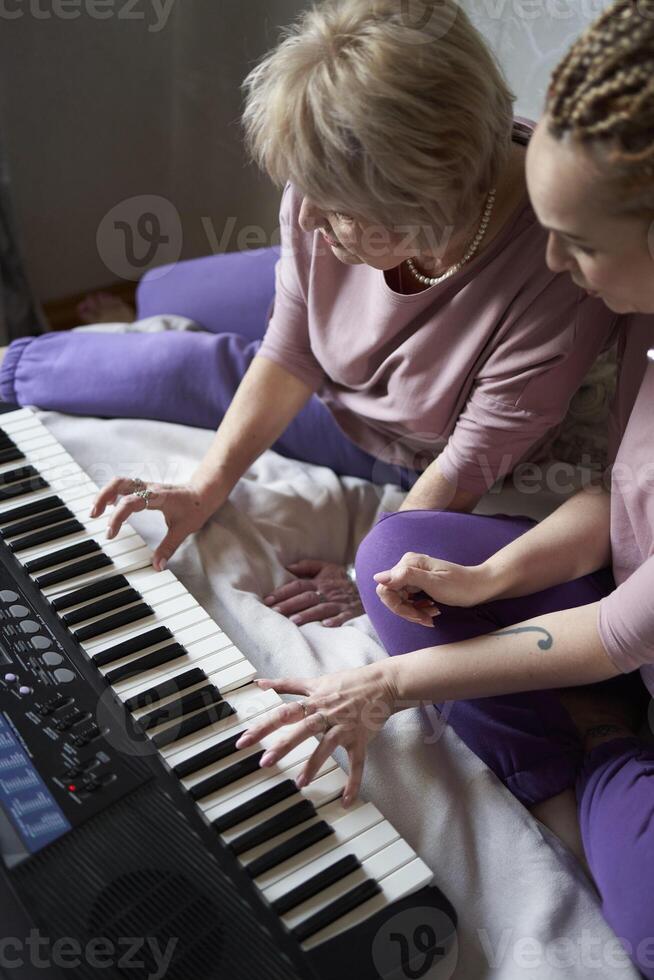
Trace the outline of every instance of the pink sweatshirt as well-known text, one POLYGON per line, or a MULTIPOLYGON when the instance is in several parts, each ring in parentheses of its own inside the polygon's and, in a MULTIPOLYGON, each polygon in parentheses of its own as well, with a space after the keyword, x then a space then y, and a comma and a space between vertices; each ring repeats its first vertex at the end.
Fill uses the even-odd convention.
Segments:
POLYGON ((621 671, 627 672, 640 668, 643 681, 654 695, 654 364, 647 359, 647 350, 654 346, 654 317, 639 317, 629 324, 618 392, 618 402, 615 414, 616 427, 624 433, 611 472, 611 541, 613 572, 618 588, 599 603, 598 627, 602 641, 610 658, 621 671))
POLYGON ((537 458, 565 414, 571 398, 600 351, 615 338, 620 319, 575 286, 568 275, 552 275, 545 263, 546 236, 526 199, 488 249, 449 279, 412 296, 398 293, 389 286, 384 273, 365 265, 342 265, 318 232, 304 233, 297 222, 302 198, 292 185, 286 185, 281 206, 282 256, 277 264, 275 308, 259 353, 313 386, 351 440, 377 458, 420 470, 420 452, 432 458, 440 452, 439 469, 450 482, 480 496, 521 460, 537 458))

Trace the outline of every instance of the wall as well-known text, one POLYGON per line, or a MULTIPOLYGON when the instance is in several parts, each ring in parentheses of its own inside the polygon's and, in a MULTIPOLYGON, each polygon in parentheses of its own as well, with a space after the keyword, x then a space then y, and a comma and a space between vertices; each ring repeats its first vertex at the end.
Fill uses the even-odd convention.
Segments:
POLYGON ((298 0, 186 0, 138 0, 128 6, 125 0, 0 0, 0 121, 9 157, 16 217, 29 276, 41 301, 112 283, 120 272, 110 253, 100 257, 96 238, 103 216, 123 200, 142 195, 160 195, 172 202, 181 217, 182 255, 204 254, 211 249, 202 218, 220 240, 229 217, 238 216, 238 227, 257 221, 272 233, 276 223, 278 194, 246 165, 239 141, 240 82, 262 53, 275 43, 278 25, 290 21, 303 4, 298 0), (161 14, 164 3, 171 4, 167 22, 161 14), (92 15, 101 9, 112 15, 100 20, 92 15), (54 14, 61 12, 80 15, 68 20, 54 14))
MULTIPOLYGON (((262 53, 274 45, 280 24, 288 23, 304 4, 301 0, 131 0, 87 0, 0 0, 0 119, 11 165, 16 216, 30 278, 40 299, 47 300, 100 286, 126 275, 136 279, 142 271, 136 263, 126 269, 107 238, 109 231, 118 245, 112 222, 140 210, 157 214, 164 205, 147 199, 154 194, 172 203, 162 216, 162 232, 169 231, 170 244, 157 252, 156 262, 257 244, 256 238, 242 238, 247 225, 260 225, 268 242, 277 222, 278 193, 245 162, 239 135, 240 82, 262 53)), ((606 3, 602 0, 461 0, 495 48, 519 97, 518 112, 535 117, 540 114, 548 73, 569 44, 606 3)))

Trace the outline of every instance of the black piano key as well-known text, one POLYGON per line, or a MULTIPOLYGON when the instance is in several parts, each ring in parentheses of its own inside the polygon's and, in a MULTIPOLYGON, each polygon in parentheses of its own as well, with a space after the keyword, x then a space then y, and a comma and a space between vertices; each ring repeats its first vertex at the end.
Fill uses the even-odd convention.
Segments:
MULTIPOLYGON (((4 528, 12 522, 20 520, 65 506, 62 500, 57 496, 49 496, 33 501, 28 504, 20 505, 0 514, 0 526, 4 528)), ((11 535, 13 529, 8 529, 2 533, 6 536, 11 535)))
POLYGON ((90 602, 62 616, 62 622, 69 628, 83 621, 121 608, 131 603, 138 602, 142 597, 138 591, 133 588, 129 588, 119 592, 112 592, 111 594, 90 602))
POLYGON ((8 447, 9 448, 0 448, 0 465, 20 460, 25 459, 24 453, 16 447, 12 448, 8 447))
POLYGON ((174 767, 173 771, 180 779, 185 778, 233 754, 237 751, 236 743, 243 734, 242 730, 235 734, 218 742, 214 745, 185 760, 174 767))
POLYGON ((135 606, 120 610, 73 631, 75 636, 80 642, 84 642, 125 626, 138 622, 153 615, 153 609, 146 603, 142 602, 135 606))
POLYGON ((268 842, 280 834, 292 829, 305 822, 316 817, 316 808, 309 799, 304 799, 238 836, 229 843, 229 847, 235 855, 239 856, 252 848, 268 842))
POLYGON ((41 477, 34 477, 8 486, 0 486, 0 503, 32 493, 42 489, 48 488, 49 484, 41 477))
POLYGON ((107 555, 102 553, 96 554, 92 557, 68 565, 63 568, 35 577, 35 583, 39 588, 44 589, 49 586, 56 585, 89 573, 96 570, 114 565, 112 559, 107 555))
MULTIPOLYGON (((156 651, 146 654, 107 672, 105 678, 109 684, 114 684, 120 681, 137 676, 146 671, 173 661, 186 654, 186 650, 180 644, 174 643, 156 651)), ((98 663, 98 658, 94 658, 94 662, 98 663)))
POLYGON ((94 656, 94 662, 99 666, 104 666, 137 652, 165 641, 174 639, 172 632, 166 627, 160 626, 121 642, 109 648, 94 656))
POLYGON ((97 581, 53 599, 51 603, 53 609, 58 612, 84 602, 88 601, 129 586, 128 580, 122 575, 116 575, 97 581))
POLYGON ((321 820, 276 846, 245 866, 245 870, 252 878, 256 878, 304 850, 310 847, 334 833, 333 827, 326 822, 321 820))
POLYGON ((139 723, 145 730, 149 730, 163 723, 182 717, 202 708, 223 701, 222 696, 216 687, 211 684, 208 684, 197 690, 158 707, 152 710, 138 719, 139 723))
POLYGON ((2 431, 0 434, 0 447, 4 449, 5 448, 15 447, 16 445, 13 440, 6 432, 2 431))
POLYGON ((30 478, 39 476, 38 470, 33 465, 25 465, 0 474, 0 486, 5 487, 12 483, 30 478))
POLYGON ((299 943, 303 942, 338 919, 357 908, 377 895, 381 893, 381 886, 371 878, 346 893, 324 908, 308 918, 293 929, 292 933, 299 943))
POLYGON ((7 538, 20 535, 57 524, 68 519, 73 519, 74 515, 67 506, 62 506, 34 514, 35 515, 15 522, 12 526, 7 528, 0 533, 3 537, 7 538))
POLYGON ((280 917, 317 894, 361 868, 362 866, 358 858, 354 855, 350 854, 332 864, 299 885, 272 903, 272 908, 280 917))
POLYGON ((242 822, 262 812, 272 806, 294 795, 301 796, 300 792, 293 779, 286 779, 257 795, 212 821, 212 825, 217 832, 221 834, 242 822))
POLYGON ((33 532, 19 537, 12 541, 8 546, 13 553, 17 553, 26 549, 57 540, 69 535, 86 531, 84 525, 74 518, 56 525, 33 532))
POLYGON ((228 702, 221 700, 220 702, 177 724, 155 735, 152 740, 159 749, 178 741, 234 714, 236 710, 228 702))
POLYGON ((100 545, 94 540, 89 540, 80 542, 69 547, 50 552, 47 554, 28 561, 24 564, 25 569, 30 573, 38 572, 58 564, 101 551, 100 545))
POLYGON ((261 750, 246 758, 195 784, 189 791, 191 797, 197 801, 233 783, 258 770, 260 761, 265 751, 261 750))
POLYGON ((129 698, 124 702, 126 709, 132 711, 155 704, 167 697, 171 696, 207 679, 205 672, 200 668, 192 668, 177 676, 152 687, 129 698))

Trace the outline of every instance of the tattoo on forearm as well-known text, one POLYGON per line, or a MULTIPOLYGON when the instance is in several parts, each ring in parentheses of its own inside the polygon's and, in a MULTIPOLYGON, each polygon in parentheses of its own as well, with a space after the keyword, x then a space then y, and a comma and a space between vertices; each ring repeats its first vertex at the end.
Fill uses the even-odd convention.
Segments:
POLYGON ((543 638, 539 639, 537 644, 540 650, 549 650, 553 645, 553 637, 550 632, 543 628, 535 626, 525 626, 506 629, 489 635, 494 636, 503 636, 511 634, 528 633, 538 633, 543 634, 543 638))

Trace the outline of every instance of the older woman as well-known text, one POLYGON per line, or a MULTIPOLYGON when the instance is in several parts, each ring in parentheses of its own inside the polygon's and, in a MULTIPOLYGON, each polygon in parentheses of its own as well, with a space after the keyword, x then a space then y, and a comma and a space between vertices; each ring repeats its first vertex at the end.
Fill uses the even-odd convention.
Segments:
MULTIPOLYGON (((309 733, 325 733, 321 743, 299 778, 304 785, 338 743, 348 747, 351 767, 345 803, 357 793, 367 743, 388 714, 414 702, 447 702, 447 721, 526 806, 543 815, 545 801, 577 805, 585 858, 602 898, 604 913, 642 973, 654 978, 652 882, 654 878, 654 746, 638 736, 654 681, 654 507, 652 499, 654 364, 647 362, 647 349, 654 344, 654 318, 635 319, 626 340, 615 421, 623 437, 612 472, 611 492, 597 485, 578 494, 537 527, 525 520, 422 511, 386 516, 370 534, 359 551, 358 568, 366 608, 390 654, 405 654, 361 669, 315 679, 259 682, 306 699, 283 707, 252 729, 239 743, 242 747, 285 724, 299 723, 267 753, 261 764, 272 764, 309 733)), ((654 313, 652 234, 654 215, 654 21, 629 0, 618 0, 574 47, 552 79, 546 114, 529 148, 528 177, 533 204, 548 233, 548 261, 553 271, 565 272, 616 311, 654 313)))
MULTIPOLYGON (((281 207, 282 256, 277 268, 275 306, 263 341, 237 335, 51 336, 12 344, 2 372, 2 394, 49 408, 105 415, 144 416, 211 425, 222 418, 215 442, 187 486, 148 485, 150 507, 162 510, 169 531, 155 553, 155 566, 162 568, 181 542, 221 506, 246 468, 269 446, 291 457, 330 466, 338 473, 413 484, 404 507, 470 510, 485 491, 519 461, 541 453, 590 365, 612 336, 617 318, 567 279, 546 269, 544 237, 525 194, 524 161, 531 129, 512 120, 512 96, 486 46, 455 1, 432 0, 410 7, 391 0, 336 0, 309 9, 248 78, 245 124, 251 154, 284 189, 281 207)), ((300 624, 316 619, 335 626, 361 610, 343 569, 312 562, 291 566, 298 578, 266 600, 300 624)), ((117 479, 101 493, 95 513, 124 495, 112 518, 113 530, 145 501, 133 495, 134 481, 117 479)))

